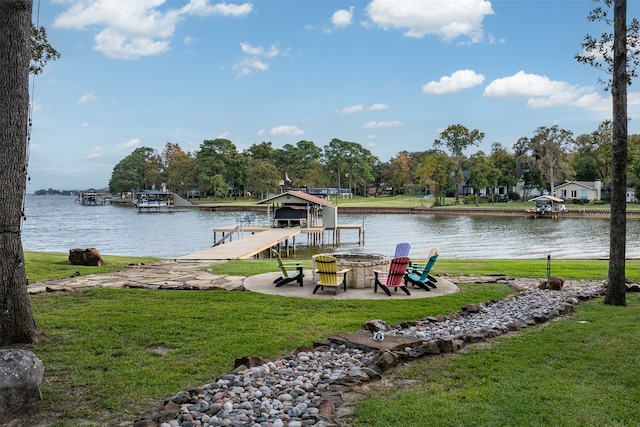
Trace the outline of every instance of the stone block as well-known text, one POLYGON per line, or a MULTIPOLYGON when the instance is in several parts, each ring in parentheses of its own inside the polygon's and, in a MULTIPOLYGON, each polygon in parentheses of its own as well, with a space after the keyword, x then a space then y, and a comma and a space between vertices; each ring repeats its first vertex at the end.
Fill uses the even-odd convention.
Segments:
POLYGON ((41 386, 44 374, 44 365, 34 354, 26 350, 0 349, 0 423, 8 420, 17 415, 22 415, 36 412, 41 409, 42 399, 41 386))

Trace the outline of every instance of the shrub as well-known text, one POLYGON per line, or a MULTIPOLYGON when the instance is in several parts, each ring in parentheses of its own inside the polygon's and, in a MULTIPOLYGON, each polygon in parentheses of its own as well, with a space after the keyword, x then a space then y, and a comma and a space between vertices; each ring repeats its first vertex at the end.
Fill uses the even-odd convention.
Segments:
POLYGON ((508 199, 511 201, 519 201, 521 197, 520 198, 520 194, 516 192, 511 191, 509 192, 508 193, 508 199))

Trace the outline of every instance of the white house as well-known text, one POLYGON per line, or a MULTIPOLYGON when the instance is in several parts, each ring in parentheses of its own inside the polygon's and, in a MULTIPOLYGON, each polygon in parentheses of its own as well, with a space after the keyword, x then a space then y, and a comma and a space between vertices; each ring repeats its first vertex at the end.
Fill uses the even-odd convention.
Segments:
POLYGON ((601 200, 602 192, 602 182, 599 180, 591 182, 585 181, 568 181, 555 187, 555 196, 565 199, 580 199, 592 201, 597 200, 601 200))
POLYGON ((638 201, 635 194, 635 189, 633 188, 629 188, 629 186, 626 190, 626 202, 637 203, 638 201))

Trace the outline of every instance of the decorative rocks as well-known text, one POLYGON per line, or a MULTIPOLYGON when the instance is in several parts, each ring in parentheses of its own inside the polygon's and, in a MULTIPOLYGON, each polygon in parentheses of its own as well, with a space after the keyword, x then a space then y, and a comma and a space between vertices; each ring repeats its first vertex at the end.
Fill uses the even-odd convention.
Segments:
POLYGON ((80 249, 77 248, 69 250, 69 261, 72 265, 95 266, 103 266, 104 262, 98 249, 94 248, 80 249))
POLYGON ((538 289, 539 281, 531 279, 527 282, 512 283, 512 287, 523 290, 519 294, 500 301, 466 305, 459 313, 429 317, 395 326, 391 326, 380 320, 368 321, 362 331, 330 338, 331 344, 323 343, 314 348, 297 349, 289 357, 263 362, 259 358, 245 357, 237 360, 234 371, 203 387, 176 394, 173 400, 181 402, 174 420, 168 421, 159 416, 153 420, 163 427, 184 426, 204 427, 227 426, 275 427, 322 426, 336 425, 336 407, 342 403, 341 393, 356 384, 381 378, 383 373, 397 365, 400 360, 447 352, 458 352, 465 344, 485 340, 499 335, 529 327, 572 312, 580 301, 604 295, 605 284, 590 282, 565 283, 561 291, 538 289), (384 340, 376 342, 372 335, 384 332, 384 340))

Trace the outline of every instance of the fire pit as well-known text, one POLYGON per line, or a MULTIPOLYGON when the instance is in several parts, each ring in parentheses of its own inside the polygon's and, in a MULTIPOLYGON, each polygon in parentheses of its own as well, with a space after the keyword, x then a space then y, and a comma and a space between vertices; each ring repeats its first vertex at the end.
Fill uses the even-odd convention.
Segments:
MULTIPOLYGON (((373 288, 374 284, 374 275, 373 270, 380 270, 387 271, 390 263, 390 259, 382 255, 376 254, 360 254, 336 253, 334 254, 320 254, 312 256, 314 271, 316 267, 315 257, 319 255, 327 255, 335 257, 337 261, 337 266, 338 270, 346 268, 350 270, 347 276, 347 288, 373 288)), ((314 280, 317 280, 316 274, 314 272, 314 280)))

